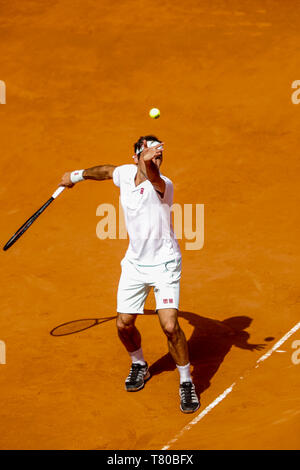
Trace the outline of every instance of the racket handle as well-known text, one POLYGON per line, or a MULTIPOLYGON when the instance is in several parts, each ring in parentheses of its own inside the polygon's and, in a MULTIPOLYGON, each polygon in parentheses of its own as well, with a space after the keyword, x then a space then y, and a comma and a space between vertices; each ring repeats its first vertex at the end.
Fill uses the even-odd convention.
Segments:
POLYGON ((65 188, 64 186, 59 186, 56 190, 52 195, 53 200, 54 199, 62 193, 65 188))

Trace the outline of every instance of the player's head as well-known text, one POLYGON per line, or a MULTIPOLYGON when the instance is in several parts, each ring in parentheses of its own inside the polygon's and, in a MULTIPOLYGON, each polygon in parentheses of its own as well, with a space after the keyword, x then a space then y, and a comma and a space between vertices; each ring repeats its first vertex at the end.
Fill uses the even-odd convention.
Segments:
MULTIPOLYGON (((152 135, 148 135, 144 136, 141 136, 138 140, 138 141, 134 143, 134 153, 135 153, 133 157, 135 163, 138 164, 140 156, 141 153, 144 148, 144 140, 148 141, 147 142, 148 147, 151 147, 156 145, 161 142, 156 136, 152 135)), ((163 156, 163 154, 162 149, 156 156, 153 160, 153 161, 158 167, 159 168, 162 162, 163 156)))
POLYGON ((231 317, 222 321, 224 324, 237 331, 241 331, 249 327, 252 322, 252 319, 246 316, 234 316, 236 317, 231 317))

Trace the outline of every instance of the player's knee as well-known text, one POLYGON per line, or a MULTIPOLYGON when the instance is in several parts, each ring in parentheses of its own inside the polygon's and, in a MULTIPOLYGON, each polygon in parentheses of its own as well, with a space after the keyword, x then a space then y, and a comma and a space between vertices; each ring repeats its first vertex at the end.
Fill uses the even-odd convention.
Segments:
POLYGON ((118 331, 122 334, 123 333, 129 332, 133 329, 134 325, 134 321, 133 321, 130 319, 126 319, 120 316, 119 316, 116 323, 118 331))
POLYGON ((177 338, 179 331, 180 330, 178 322, 175 320, 168 320, 167 322, 163 324, 163 330, 166 336, 170 339, 172 339, 177 338))

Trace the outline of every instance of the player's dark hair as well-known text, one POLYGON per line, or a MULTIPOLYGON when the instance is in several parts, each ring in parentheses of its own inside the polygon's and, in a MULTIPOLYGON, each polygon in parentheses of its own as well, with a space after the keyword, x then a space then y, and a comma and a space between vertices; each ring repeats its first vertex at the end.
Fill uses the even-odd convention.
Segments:
POLYGON ((152 135, 148 135, 144 136, 141 136, 135 144, 134 142, 134 149, 135 155, 139 149, 140 149, 142 145, 144 140, 149 141, 153 141, 162 142, 156 136, 152 135))

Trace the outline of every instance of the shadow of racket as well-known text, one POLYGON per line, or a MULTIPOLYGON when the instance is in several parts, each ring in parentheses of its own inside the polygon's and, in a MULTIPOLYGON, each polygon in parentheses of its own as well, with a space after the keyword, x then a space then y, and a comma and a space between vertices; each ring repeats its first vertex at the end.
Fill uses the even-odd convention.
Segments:
POLYGON ((53 336, 64 336, 74 334, 88 329, 103 323, 107 322, 116 318, 116 315, 111 317, 95 318, 81 319, 68 322, 60 325, 52 329, 49 333, 53 336))

